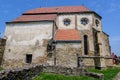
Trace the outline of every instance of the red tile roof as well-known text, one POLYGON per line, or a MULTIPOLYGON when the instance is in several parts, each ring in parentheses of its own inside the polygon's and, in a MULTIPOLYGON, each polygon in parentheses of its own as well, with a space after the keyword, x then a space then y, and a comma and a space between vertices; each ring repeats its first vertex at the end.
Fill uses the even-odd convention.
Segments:
POLYGON ((55 19, 57 15, 55 14, 45 14, 43 15, 23 15, 18 18, 17 18, 12 22, 18 22, 31 21, 35 21, 48 20, 55 20, 55 19))
POLYGON ((48 20, 55 20, 56 16, 57 18, 57 13, 63 13, 78 12, 91 12, 89 9, 84 6, 61 6, 63 7, 58 7, 44 8, 39 8, 27 11, 28 12, 23 13, 23 15, 18 18, 17 18, 13 21, 11 22, 18 22, 33 21, 39 21, 43 20, 41 21, 48 20))
POLYGON ((64 13, 68 12, 66 13, 71 12, 88 12, 92 10, 90 10, 84 6, 61 6, 63 7, 58 7, 44 8, 38 8, 31 10, 28 11, 23 14, 29 14, 42 13, 64 13))
POLYGON ((59 41, 73 41, 76 40, 74 41, 78 40, 76 41, 81 40, 81 38, 80 34, 78 30, 58 30, 55 36, 54 40, 59 41))

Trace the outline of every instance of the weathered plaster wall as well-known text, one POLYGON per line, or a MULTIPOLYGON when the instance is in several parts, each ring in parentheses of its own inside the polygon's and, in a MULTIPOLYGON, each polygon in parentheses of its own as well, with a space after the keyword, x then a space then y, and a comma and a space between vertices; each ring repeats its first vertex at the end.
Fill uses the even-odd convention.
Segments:
POLYGON ((69 14, 66 15, 62 14, 64 15, 59 15, 57 21, 58 19, 57 23, 58 25, 58 29, 75 29, 75 15, 69 14), (66 26, 64 24, 64 20, 67 18, 71 20, 71 21, 70 25, 66 26))
POLYGON ((26 64, 26 54, 32 54, 32 64, 41 63, 45 63, 46 59, 46 55, 45 54, 46 50, 46 46, 43 45, 44 41, 44 39, 51 39, 52 37, 52 31, 53 23, 51 22, 29 22, 27 23, 11 23, 7 24, 7 26, 6 30, 5 35, 7 38, 6 47, 4 57, 3 67, 6 68, 21 67, 26 64))
POLYGON ((102 18, 101 20, 98 16, 94 15, 93 14, 92 20, 93 18, 93 26, 92 24, 93 28, 94 28, 99 31, 102 31, 102 18), (96 26, 96 20, 100 21, 99 22, 98 26, 96 26))
POLYGON ((92 15, 94 14, 62 14, 58 16, 57 20, 57 24, 59 29, 75 29, 75 27, 79 30, 85 30, 85 29, 89 30, 93 22, 93 18, 92 20, 93 16, 92 15), (81 19, 84 18, 88 18, 89 21, 87 25, 85 25, 81 24, 81 19), (66 19, 67 18, 71 20, 71 21, 70 25, 66 26, 64 24, 64 19, 66 19))
POLYGON ((57 43, 56 48, 56 64, 59 65, 67 67, 77 67, 78 65, 78 60, 77 56, 78 58, 77 54, 81 54, 81 43, 57 43))
POLYGON ((92 14, 78 14, 77 17, 77 29, 80 30, 90 30, 91 26, 93 22, 92 18, 92 14), (83 18, 87 18, 88 20, 88 24, 85 25, 81 24, 81 19, 83 18))

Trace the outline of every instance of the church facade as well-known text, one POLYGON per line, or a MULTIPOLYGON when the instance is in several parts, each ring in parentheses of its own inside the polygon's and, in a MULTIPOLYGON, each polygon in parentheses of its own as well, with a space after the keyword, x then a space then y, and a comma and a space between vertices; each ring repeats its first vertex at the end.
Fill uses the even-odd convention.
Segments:
POLYGON ((106 68, 112 65, 111 53, 110 48, 109 41, 109 37, 102 29, 102 17, 96 13, 97 12, 92 11, 84 6, 63 6, 61 7, 40 8, 29 10, 22 14, 21 16, 10 22, 6 22, 6 29, 5 34, 6 40, 6 44, 2 65, 5 68, 9 68, 22 67, 26 65, 42 64, 47 65, 52 65, 70 67, 80 67, 82 66, 100 68, 106 68))

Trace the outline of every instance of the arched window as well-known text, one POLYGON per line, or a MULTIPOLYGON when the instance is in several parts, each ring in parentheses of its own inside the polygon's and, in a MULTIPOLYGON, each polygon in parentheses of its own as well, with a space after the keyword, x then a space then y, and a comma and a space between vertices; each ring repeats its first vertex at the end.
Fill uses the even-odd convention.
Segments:
POLYGON ((88 55, 88 36, 86 35, 84 35, 84 54, 87 55, 88 55))

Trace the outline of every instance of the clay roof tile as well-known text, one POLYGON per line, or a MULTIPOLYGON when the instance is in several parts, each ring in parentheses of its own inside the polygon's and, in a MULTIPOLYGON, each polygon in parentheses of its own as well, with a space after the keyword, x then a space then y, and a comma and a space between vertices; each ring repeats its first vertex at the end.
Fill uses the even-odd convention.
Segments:
POLYGON ((19 22, 32 21, 39 21, 44 20, 42 21, 47 20, 55 20, 55 19, 57 15, 55 14, 46 14, 42 15, 23 15, 19 17, 12 21, 15 22, 19 22))
POLYGON ((57 41, 75 41, 78 40, 76 41, 81 40, 80 34, 78 30, 59 30, 56 32, 55 39, 57 41))
POLYGON ((88 12, 92 10, 90 10, 84 6, 63 6, 61 7, 57 7, 43 8, 38 8, 30 10, 29 10, 23 14, 30 14, 43 13, 61 13, 65 12, 63 13, 70 12, 88 12))

